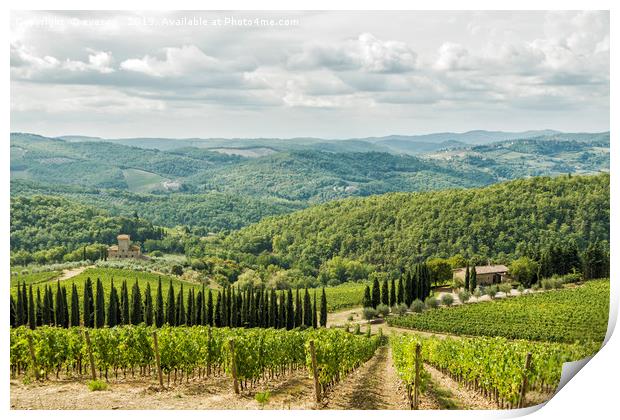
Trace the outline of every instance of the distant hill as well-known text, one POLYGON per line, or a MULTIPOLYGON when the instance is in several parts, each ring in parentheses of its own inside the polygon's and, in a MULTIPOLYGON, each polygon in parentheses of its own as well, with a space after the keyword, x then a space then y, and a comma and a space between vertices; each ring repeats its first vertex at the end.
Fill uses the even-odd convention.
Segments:
POLYGON ((469 257, 495 258, 504 261, 542 244, 573 241, 582 249, 592 240, 609 240, 609 175, 602 174, 597 176, 584 176, 540 177, 506 182, 483 188, 438 191, 419 193, 393 193, 363 198, 354 198, 326 203, 287 215, 266 219, 232 234, 226 240, 222 247, 247 254, 245 260, 267 253, 282 265, 296 267, 315 275, 322 263, 336 256, 354 259, 374 265, 385 271, 397 271, 429 257, 449 257, 459 253, 469 257))

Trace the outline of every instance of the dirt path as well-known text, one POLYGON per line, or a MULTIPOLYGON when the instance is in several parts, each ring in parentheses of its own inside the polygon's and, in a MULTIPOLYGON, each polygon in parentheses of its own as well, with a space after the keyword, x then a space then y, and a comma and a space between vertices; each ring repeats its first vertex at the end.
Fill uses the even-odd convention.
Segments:
POLYGON ((430 375, 432 383, 431 387, 434 391, 438 398, 448 400, 446 404, 452 403, 456 406, 453 408, 482 410, 499 409, 496 405, 481 395, 474 391, 467 388, 428 364, 424 364, 424 368, 430 375))
POLYGON ((78 275, 85 271, 86 269, 94 267, 95 266, 91 265, 89 266, 83 266, 69 269, 65 269, 57 279, 59 281, 61 281, 69 279, 78 275))
POLYGON ((110 381, 107 390, 94 392, 89 391, 86 380, 49 381, 43 384, 25 384, 20 380, 10 380, 10 399, 11 409, 61 409, 65 410, 82 409, 237 409, 311 409, 316 408, 313 398, 313 383, 305 371, 298 371, 284 378, 271 380, 239 395, 234 395, 232 380, 226 377, 212 378, 194 381, 185 384, 173 386, 163 391, 158 390, 156 382, 142 379, 130 380, 110 381), (269 391, 271 395, 268 402, 262 407, 255 399, 255 393, 269 391))
POLYGON ((393 368, 390 349, 385 346, 378 349, 374 357, 347 377, 332 390, 324 399, 324 408, 328 409, 387 410, 409 409, 406 398, 404 390, 399 389, 400 383, 393 368))

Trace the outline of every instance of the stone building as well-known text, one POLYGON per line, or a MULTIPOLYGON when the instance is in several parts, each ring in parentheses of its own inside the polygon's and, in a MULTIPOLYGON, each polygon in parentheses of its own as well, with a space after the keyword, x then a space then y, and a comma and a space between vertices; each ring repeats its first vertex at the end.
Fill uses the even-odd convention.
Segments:
POLYGON ((113 245, 108 248, 108 259, 123 259, 130 258, 139 259, 143 258, 141 251, 140 246, 133 244, 131 244, 130 235, 124 234, 117 235, 118 245, 113 245))
MULTIPOLYGON (((504 265, 487 265, 485 266, 476 266, 476 279, 478 285, 488 285, 500 283, 508 280, 508 268, 504 265)), ((453 270, 453 276, 456 278, 465 279, 465 267, 453 270)))

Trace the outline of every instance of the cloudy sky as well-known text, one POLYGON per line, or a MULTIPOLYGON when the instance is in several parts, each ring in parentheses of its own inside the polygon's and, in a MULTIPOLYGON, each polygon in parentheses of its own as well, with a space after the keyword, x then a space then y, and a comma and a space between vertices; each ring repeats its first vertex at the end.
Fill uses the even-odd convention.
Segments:
POLYGON ((174 13, 88 12, 75 13, 13 12, 11 18, 11 130, 53 135, 77 134, 107 137, 309 137, 340 138, 486 129, 511 131, 548 128, 566 131, 600 131, 609 130, 609 13, 605 12, 265 12, 178 12, 174 13))

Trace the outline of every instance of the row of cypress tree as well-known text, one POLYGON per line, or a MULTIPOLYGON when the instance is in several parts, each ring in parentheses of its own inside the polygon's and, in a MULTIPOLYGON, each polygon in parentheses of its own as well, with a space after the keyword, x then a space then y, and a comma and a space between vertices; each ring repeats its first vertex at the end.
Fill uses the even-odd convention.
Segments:
POLYGON ((374 279, 372 289, 368 286, 365 287, 363 302, 363 307, 371 307, 375 308, 381 304, 391 306, 403 303, 409 306, 414 300, 418 299, 423 300, 430 295, 431 289, 431 273, 426 263, 421 263, 415 265, 412 269, 403 274, 398 280, 398 282, 394 279, 388 280, 384 279, 381 285, 377 278, 374 279))
POLYGON ((292 289, 278 291, 264 288, 252 288, 242 291, 234 287, 228 287, 220 290, 214 295, 213 290, 204 287, 196 292, 193 287, 185 294, 182 285, 176 294, 172 282, 170 282, 165 303, 161 283, 159 279, 154 301, 149 282, 143 294, 137 281, 133 285, 130 292, 126 281, 122 281, 120 293, 111 279, 109 295, 106 299, 102 281, 97 279, 94 293, 91 279, 87 278, 84 284, 82 304, 80 309, 77 287, 72 285, 70 306, 66 289, 57 282, 55 297, 52 286, 45 285, 42 292, 38 286, 35 295, 32 285, 18 284, 16 298, 11 295, 10 308, 10 318, 11 326, 27 325, 32 329, 42 325, 99 327, 143 323, 160 327, 166 324, 173 326, 186 325, 209 325, 219 327, 268 327, 292 329, 298 327, 325 327, 327 322, 327 300, 324 288, 322 291, 319 314, 317 314, 317 301, 316 290, 312 299, 307 288, 304 293, 297 289, 294 295, 292 289))

